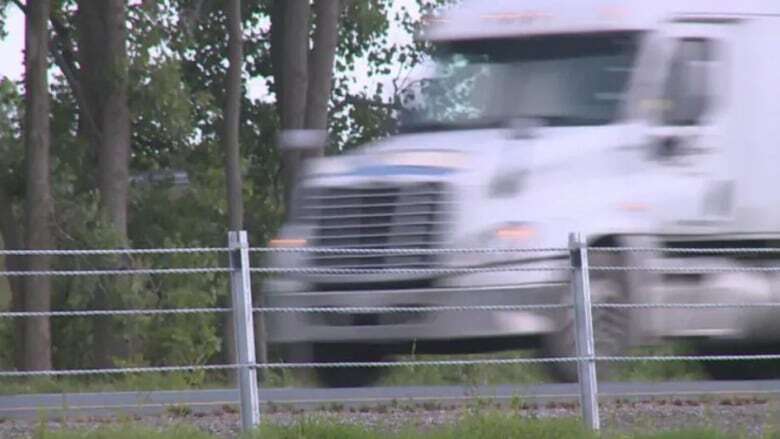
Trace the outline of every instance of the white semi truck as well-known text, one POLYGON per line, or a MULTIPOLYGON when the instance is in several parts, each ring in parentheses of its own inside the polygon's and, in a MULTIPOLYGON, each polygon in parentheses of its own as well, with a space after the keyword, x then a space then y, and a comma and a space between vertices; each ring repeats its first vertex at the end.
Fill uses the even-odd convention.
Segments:
MULTIPOLYGON (((401 133, 350 153, 311 162, 297 189, 292 215, 273 244, 290 247, 373 249, 566 247, 569 232, 582 232, 593 246, 780 248, 780 55, 780 3, 776 0, 492 0, 465 0, 431 22, 420 37, 433 44, 437 75, 418 87, 424 97, 402 117, 401 133)), ((270 265, 290 268, 409 269, 380 274, 286 274, 265 282, 266 306, 295 307, 493 305, 557 303, 570 300, 567 271, 495 271, 454 275, 430 274, 429 268, 565 267, 570 263, 566 254, 546 253, 347 254, 288 252, 274 254, 270 265)), ((370 361, 405 352, 470 352, 529 346, 554 357, 573 353, 570 312, 449 311, 432 313, 270 313, 267 317, 268 341, 290 348, 290 361, 370 361)), ((594 312, 597 354, 620 354, 630 346, 666 339, 687 339, 705 353, 726 348, 765 353, 780 341, 780 320, 772 309, 600 309, 594 312)), ((648 303, 697 302, 768 302, 780 300, 780 278, 771 272, 671 273, 600 271, 591 273, 594 302, 648 303)), ((676 267, 772 265, 778 254, 591 252, 591 265, 676 267)), ((327 369, 318 372, 326 385, 367 385, 378 377, 378 369, 327 369)), ((707 363, 716 376, 761 376, 772 369, 707 363)), ((573 367, 555 362, 551 371, 564 381, 576 378, 573 367)))

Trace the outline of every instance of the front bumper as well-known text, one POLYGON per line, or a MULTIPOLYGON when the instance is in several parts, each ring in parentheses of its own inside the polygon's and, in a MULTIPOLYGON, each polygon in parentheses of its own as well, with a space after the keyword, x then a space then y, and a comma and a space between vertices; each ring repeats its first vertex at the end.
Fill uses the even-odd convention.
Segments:
MULTIPOLYGON (((411 341, 435 341, 542 335, 555 331, 558 311, 539 310, 527 311, 494 311, 468 310, 464 311, 378 313, 294 312, 269 312, 265 317, 268 339, 272 343, 302 343, 325 342, 354 343, 389 343, 411 341)), ((380 307, 518 305, 549 304, 559 303, 562 293, 569 290, 566 282, 545 282, 503 286, 463 287, 312 292, 280 292, 283 288, 270 281, 263 287, 266 292, 265 303, 266 307, 380 307)))

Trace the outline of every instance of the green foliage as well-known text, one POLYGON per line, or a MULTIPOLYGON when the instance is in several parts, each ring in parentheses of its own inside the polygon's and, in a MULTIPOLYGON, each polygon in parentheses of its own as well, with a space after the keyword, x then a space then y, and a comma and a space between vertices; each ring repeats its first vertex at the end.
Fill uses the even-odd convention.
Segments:
MULTIPOLYGON (((535 365, 471 365, 440 367, 393 367, 382 381, 382 385, 394 386, 413 385, 450 385, 461 384, 466 385, 525 384, 540 383, 550 381, 542 367, 535 365)), ((490 355, 457 355, 459 359, 472 359, 492 357, 508 358, 529 356, 533 352, 523 351, 516 352, 506 352, 490 355)), ((418 356, 412 360, 439 360, 442 356, 418 356)))
POLYGON ((264 425, 255 433, 251 435, 246 435, 246 439, 258 439, 262 438, 285 439, 342 439, 389 438, 389 436, 378 432, 373 432, 367 428, 359 425, 335 422, 330 420, 315 418, 308 418, 289 426, 264 425))
MULTIPOLYGON (((13 319, 9 319, 0 319, 0 346, 14 346, 14 330, 13 319)), ((13 360, 12 356, 14 351, 11 349, 0 349, 0 370, 4 370, 11 369, 13 364, 13 360)))
POLYGON ((180 417, 178 418, 190 416, 192 413, 192 409, 189 405, 174 404, 176 405, 171 405, 166 408, 166 413, 174 417, 180 417))
POLYGON ((134 81, 135 86, 132 91, 133 101, 133 122, 134 168, 140 170, 155 170, 173 167, 178 168, 185 166, 188 153, 196 147, 193 114, 193 104, 212 105, 207 96, 198 96, 202 101, 194 102, 190 100, 190 92, 186 83, 182 82, 181 65, 176 59, 167 58, 148 66, 134 65, 134 69, 143 69, 143 75, 139 72, 133 72, 140 76, 144 76, 144 82, 148 79, 148 83, 134 81))
MULTIPOLYGON (((128 8, 128 65, 116 66, 108 82, 127 76, 132 127, 131 175, 169 169, 187 172, 189 185, 183 188, 160 184, 131 186, 127 242, 102 219, 96 190, 95 153, 87 139, 73 92, 64 76, 56 74, 51 82, 52 185, 55 199, 54 229, 58 248, 223 246, 226 239, 226 188, 220 132, 226 61, 225 19, 221 2, 190 0, 168 0, 156 2, 133 2, 128 8)), ((346 2, 342 17, 330 118, 332 154, 392 133, 392 107, 356 104, 352 97, 392 101, 380 84, 356 89, 354 85, 364 69, 369 77, 394 74, 419 63, 425 48, 411 40, 392 43, 387 33, 394 26, 411 33, 416 27, 418 12, 397 7, 391 0, 346 2)), ((214 307, 224 303, 228 290, 225 275, 192 275, 184 276, 62 277, 54 279, 53 309, 214 307)), ((278 120, 274 99, 248 99, 245 84, 241 108, 240 135, 245 205, 245 223, 254 245, 263 245, 276 233, 283 215, 280 160, 276 147, 278 120)), ((135 316, 110 318, 111 331, 121 334, 130 352, 116 364, 129 366, 150 365, 202 364, 215 361, 220 350, 221 316, 195 314, 163 317, 135 316)), ((3 206, 22 218, 24 187, 24 153, 21 132, 22 98, 19 84, 0 78, 0 185, 13 197, 13 206, 3 206)), ((243 2, 245 78, 265 82, 273 92, 269 18, 273 0, 243 2)), ((53 353, 55 368, 94 367, 95 317, 52 318, 53 353)), ((227 262, 214 254, 131 257, 56 257, 54 269, 77 269, 222 266, 227 262)), ((70 34, 69 46, 76 50, 76 6, 74 0, 59 0, 52 3, 52 13, 70 34)), ((12 319, 0 320, 0 344, 14 338, 12 319)), ((187 385, 197 385, 207 378, 198 374, 186 374, 187 385)), ((419 0, 418 9, 429 8, 446 0, 419 0)), ((0 38, 2 33, 6 0, 0 0, 0 38)), ((0 364, 7 364, 10 350, 0 348, 0 364)), ((274 379, 289 383, 290 377, 283 375, 274 379)))
MULTIPOLYGON (((648 381, 691 380, 704 379, 708 376, 702 364, 698 362, 684 361, 667 362, 649 361, 642 361, 638 362, 626 362, 615 367, 616 379, 624 381, 648 381)), ((647 356, 661 356, 696 355, 694 346, 683 343, 676 343, 667 345, 633 349, 635 350, 628 355, 647 356)))
MULTIPOLYGON (((1 209, 10 210, 12 214, 18 214, 18 205, 14 205, 13 201, 19 198, 23 191, 22 171, 23 165, 22 142, 20 136, 21 114, 21 97, 15 84, 3 76, 0 80, 0 131, 0 187, 11 200, 13 204, 5 206, 0 205, 1 209)), ((0 346, 14 347, 16 341, 13 319, 0 319, 0 346)), ((11 293, 7 278, 0 278, 0 310, 5 310, 10 302, 11 293)), ((0 349, 0 368, 11 368, 13 363, 13 349, 0 349)), ((4 6, 0 1, 0 39, 2 36, 2 13, 4 6)), ((5 258, 0 255, 0 270, 5 270, 5 258)), ((0 236, 0 243, 2 243, 2 236, 0 236)))
POLYGON ((10 0, 0 0, 0 39, 4 39, 7 35, 6 23, 7 17, 7 9, 10 3, 10 0))
POLYGON ((21 125, 23 112, 22 99, 18 85, 3 76, 0 80, 0 126, 0 185, 11 196, 21 196, 23 189, 23 162, 24 156, 21 135, 21 125))
MULTIPOLYGON (((638 439, 735 439, 734 434, 727 434, 712 430, 681 430, 679 431, 673 431, 651 434, 647 433, 634 435, 633 438, 638 439)), ((775 436, 769 435, 763 436, 767 439, 774 437, 775 436)))
MULTIPOLYGON (((467 417, 452 427, 446 427, 426 435, 430 439, 479 438, 534 438, 557 439, 577 438, 586 439, 599 437, 587 431, 578 419, 564 419, 546 420, 524 419, 512 414, 494 413, 496 414, 476 415, 467 417)), ((399 439, 411 439, 420 437, 420 433, 415 431, 408 431, 400 435, 399 439)))
POLYGON ((305 418, 289 426, 264 425, 248 438, 279 439, 339 438, 382 439, 431 439, 482 438, 523 439, 528 438, 551 439, 627 439, 631 438, 652 439, 680 439, 684 438, 705 439, 718 439, 735 436, 711 430, 685 430, 655 433, 629 434, 609 431, 599 434, 587 431, 579 419, 573 418, 543 419, 531 419, 511 413, 499 412, 487 412, 483 414, 466 416, 452 425, 437 427, 423 427, 410 425, 396 432, 386 430, 381 427, 368 428, 360 425, 350 424, 327 418, 305 418))
POLYGON ((147 373, 104 376, 62 377, 41 377, 21 379, 4 379, 0 388, 0 395, 29 394, 47 394, 90 392, 141 391, 172 390, 183 390, 195 388, 225 388, 229 384, 219 372, 212 372, 203 383, 197 382, 201 375, 188 372, 176 372, 174 373, 147 373))

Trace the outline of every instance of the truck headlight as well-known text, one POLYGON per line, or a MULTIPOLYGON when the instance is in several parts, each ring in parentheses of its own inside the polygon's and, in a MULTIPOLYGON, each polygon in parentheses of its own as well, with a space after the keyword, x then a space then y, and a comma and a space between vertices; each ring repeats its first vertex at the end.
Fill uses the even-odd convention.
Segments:
MULTIPOLYGON (((530 246, 529 242, 538 235, 537 229, 532 225, 528 223, 518 222, 508 222, 490 228, 474 235, 469 240, 465 242, 465 246, 470 248, 491 249, 511 249, 526 248, 530 246)), ((490 252, 468 253, 458 256, 460 263, 470 266, 479 266, 501 261, 517 256, 505 251, 499 251, 495 252, 490 252)))
POLYGON ((293 249, 293 251, 271 251, 266 256, 268 262, 270 267, 279 268, 286 268, 303 266, 306 259, 306 254, 302 251, 294 251, 297 248, 306 248, 309 244, 309 238, 312 234, 311 227, 297 224, 289 224, 282 227, 278 235, 273 239, 269 241, 268 246, 277 249, 293 249))
POLYGON ((307 240, 302 238, 276 238, 269 241, 269 247, 278 248, 301 248, 307 246, 307 240))
POLYGON ((276 248, 298 248, 305 247, 308 243, 308 239, 312 233, 312 227, 307 225, 291 223, 283 226, 276 237, 269 241, 269 246, 276 248))
POLYGON ((403 151, 401 152, 387 153, 381 156, 382 162, 388 165, 399 166, 418 166, 433 167, 455 169, 464 169, 468 163, 468 156, 463 153, 455 151, 403 151))
POLYGON ((342 157, 322 157, 311 161, 304 165, 305 167, 305 175, 309 177, 314 177, 318 176, 343 174, 351 172, 353 168, 353 164, 348 160, 342 157))
POLYGON ((499 242, 504 245, 520 244, 532 238, 536 235, 536 230, 531 225, 524 223, 508 223, 499 227, 495 231, 495 238, 499 238, 492 241, 499 242))

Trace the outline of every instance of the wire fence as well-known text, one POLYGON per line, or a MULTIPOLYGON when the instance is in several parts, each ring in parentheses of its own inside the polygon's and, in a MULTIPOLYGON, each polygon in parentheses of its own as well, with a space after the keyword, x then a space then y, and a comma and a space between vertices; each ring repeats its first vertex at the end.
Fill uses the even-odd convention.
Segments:
MULTIPOLYGON (((600 291, 591 291, 591 276, 620 276, 626 273, 656 273, 710 275, 737 273, 770 275, 780 270, 764 261, 748 266, 744 260, 726 266, 724 262, 737 262, 727 257, 750 255, 775 256, 780 249, 739 247, 730 248, 588 247, 586 239, 574 234, 568 247, 514 248, 375 249, 371 248, 250 248, 245 232, 230 232, 228 247, 210 247, 139 249, 53 250, 0 250, 0 256, 68 256, 226 254, 230 266, 153 267, 111 268, 68 270, 18 270, 0 271, 0 277, 65 276, 112 276, 230 274, 232 307, 191 307, 156 309, 17 310, 0 312, 0 319, 126 316, 156 316, 206 314, 232 314, 238 358, 236 364, 208 364, 147 367, 124 367, 104 369, 0 370, 0 378, 80 376, 207 371, 236 371, 241 398, 242 425, 245 430, 256 427, 260 420, 256 371, 279 369, 315 369, 470 366, 485 365, 576 364, 580 389, 580 400, 586 425, 595 430, 600 428, 596 368, 599 363, 690 361, 704 362, 780 360, 780 354, 726 355, 648 355, 644 356, 606 355, 597 351, 599 323, 592 314, 598 310, 633 311, 763 309, 773 310, 780 307, 780 301, 772 301, 770 295, 751 300, 747 297, 732 297, 732 301, 712 302, 706 295, 699 301, 684 300, 653 303, 652 296, 633 297, 618 302, 604 301, 600 291), (318 361, 257 363, 255 349, 255 317, 289 314, 304 316, 315 314, 353 316, 405 314, 471 313, 516 312, 543 315, 547 318, 572 318, 574 349, 566 355, 537 358, 495 358, 386 361, 318 361), (410 276, 436 278, 514 272, 519 280, 527 273, 543 273, 556 279, 564 290, 559 301, 547 303, 525 303, 522 293, 514 294, 508 303, 461 303, 438 298, 411 305, 344 303, 319 303, 252 306, 252 274, 259 274, 302 280, 312 284, 335 275, 343 280, 344 276, 410 276), (250 266, 250 254, 272 255, 294 253, 311 256, 344 255, 371 257, 473 255, 548 254, 546 258, 515 259, 502 265, 392 268, 374 267, 250 266), (641 264, 591 265, 588 260, 591 255, 607 254, 620 256, 627 253, 656 255, 641 264), (716 266, 700 266, 702 257, 718 257, 716 266), (679 255, 697 256, 696 260, 681 263, 673 258, 679 255), (566 311, 571 317, 553 317, 548 313, 566 311)), ((382 291, 376 291, 375 297, 381 297, 382 291)))

